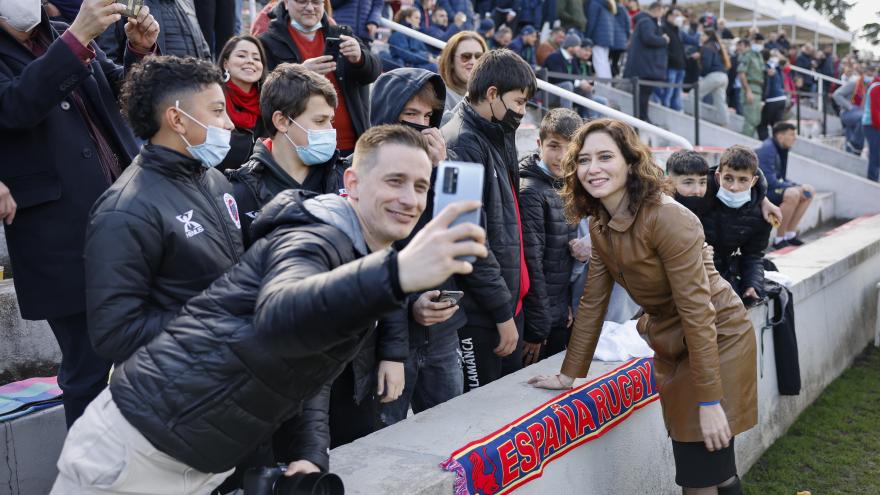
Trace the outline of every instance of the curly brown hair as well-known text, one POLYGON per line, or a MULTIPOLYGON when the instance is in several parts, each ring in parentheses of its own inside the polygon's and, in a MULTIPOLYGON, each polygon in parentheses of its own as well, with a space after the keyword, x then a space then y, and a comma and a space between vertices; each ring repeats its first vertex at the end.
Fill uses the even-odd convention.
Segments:
POLYGON ((650 149, 644 144, 631 126, 619 120, 604 118, 591 121, 581 126, 574 135, 561 164, 564 176, 564 185, 560 193, 563 200, 566 219, 573 224, 588 216, 597 216, 602 210, 603 206, 599 199, 593 197, 584 189, 577 175, 577 158, 588 136, 593 133, 600 132, 609 135, 614 141, 628 166, 628 173, 625 187, 631 213, 635 214, 643 202, 650 201, 657 202, 664 189, 662 170, 655 164, 650 149))

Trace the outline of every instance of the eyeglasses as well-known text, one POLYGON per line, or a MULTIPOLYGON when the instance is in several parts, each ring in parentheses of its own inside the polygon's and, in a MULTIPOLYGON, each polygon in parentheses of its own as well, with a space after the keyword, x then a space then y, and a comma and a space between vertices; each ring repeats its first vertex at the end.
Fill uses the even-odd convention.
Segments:
POLYGON ((468 62, 472 59, 478 59, 482 56, 483 52, 475 52, 471 53, 463 53, 459 54, 460 60, 464 63, 468 62))
POLYGON ((322 7, 324 4, 324 0, 293 0, 294 4, 302 8, 310 4, 316 8, 322 7))

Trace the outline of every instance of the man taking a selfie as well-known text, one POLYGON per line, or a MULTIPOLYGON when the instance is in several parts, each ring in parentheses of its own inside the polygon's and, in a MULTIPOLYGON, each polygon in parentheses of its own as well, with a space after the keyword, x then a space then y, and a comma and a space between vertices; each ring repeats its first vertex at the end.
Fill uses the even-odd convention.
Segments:
POLYGON ((270 437, 280 424, 300 412, 303 402, 318 393, 322 386, 340 373, 382 316, 401 307, 408 295, 434 287, 454 274, 468 274, 473 266, 455 257, 487 255, 484 230, 470 223, 448 227, 460 214, 479 208, 479 201, 451 204, 401 251, 393 250, 392 243, 408 236, 425 208, 432 166, 422 136, 401 126, 373 127, 359 139, 352 166, 344 175, 348 198, 286 190, 265 207, 253 225, 254 243, 238 265, 189 302, 156 338, 115 369, 111 384, 91 405, 69 434, 58 462, 59 474, 52 493, 148 492, 155 494, 205 494, 218 486, 240 459, 270 437))

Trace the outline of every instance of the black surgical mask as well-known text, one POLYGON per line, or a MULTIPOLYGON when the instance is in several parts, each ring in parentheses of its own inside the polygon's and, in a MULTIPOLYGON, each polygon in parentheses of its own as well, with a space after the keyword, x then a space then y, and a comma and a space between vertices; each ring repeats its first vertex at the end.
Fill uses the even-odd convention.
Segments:
POLYGON ((700 218, 706 211, 706 199, 702 196, 683 196, 676 192, 674 195, 674 199, 700 218))
POLYGON ((399 124, 409 127, 415 130, 420 133, 425 130, 430 128, 433 126, 427 125, 418 124, 406 121, 400 121, 399 124))
POLYGON ((499 121, 494 115, 494 109, 493 112, 492 121, 501 125, 506 132, 515 132, 519 126, 525 115, 516 112, 507 107, 503 99, 499 97, 499 99, 506 110, 504 116, 499 121))

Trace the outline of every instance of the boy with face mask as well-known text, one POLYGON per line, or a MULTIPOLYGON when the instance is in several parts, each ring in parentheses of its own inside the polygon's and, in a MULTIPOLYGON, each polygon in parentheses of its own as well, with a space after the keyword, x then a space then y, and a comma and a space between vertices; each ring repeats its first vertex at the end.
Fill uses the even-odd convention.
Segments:
POLYGON ((522 228, 518 201, 519 183, 515 135, 526 109, 526 103, 536 91, 535 71, 520 57, 506 48, 487 52, 477 61, 468 84, 468 94, 442 129, 451 159, 484 164, 485 170, 483 206, 481 216, 485 218, 490 249, 490 256, 476 263, 472 274, 456 279, 466 297, 461 301, 469 322, 459 333, 465 368, 465 390, 484 385, 522 366, 519 341, 523 322, 522 301, 529 291, 529 277, 522 247, 522 228))
POLYGON ((340 193, 344 190, 342 182, 343 164, 338 162, 336 131, 332 125, 338 99, 332 84, 322 76, 297 64, 281 64, 268 75, 261 92, 260 103, 262 118, 271 137, 256 143, 250 160, 237 170, 230 172, 228 177, 234 188, 234 195, 241 211, 242 233, 245 245, 249 245, 249 228, 263 206, 284 189, 303 189, 321 194, 340 193))
POLYGON ((207 287, 239 259, 243 251, 239 212, 229 182, 214 167, 222 161, 229 148, 229 140, 233 126, 226 112, 220 70, 211 63, 195 59, 163 56, 149 58, 132 69, 122 90, 121 103, 125 114, 136 135, 147 142, 118 180, 100 197, 93 207, 86 233, 85 251, 86 297, 90 337, 97 353, 119 364, 161 332, 186 301, 207 287))
POLYGON ((762 207, 766 193, 766 184, 758 166, 757 155, 745 146, 734 145, 723 152, 718 168, 709 169, 707 163, 698 153, 691 151, 678 151, 667 160, 667 170, 676 190, 675 199, 696 214, 702 222, 707 242, 714 250, 714 262, 717 270, 746 302, 759 300, 763 295, 763 252, 768 244, 771 227, 763 218, 762 207), (733 256, 738 249, 740 254, 733 256))

